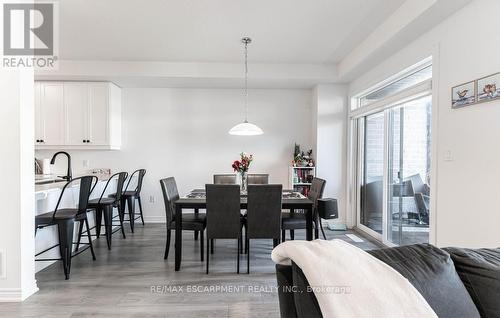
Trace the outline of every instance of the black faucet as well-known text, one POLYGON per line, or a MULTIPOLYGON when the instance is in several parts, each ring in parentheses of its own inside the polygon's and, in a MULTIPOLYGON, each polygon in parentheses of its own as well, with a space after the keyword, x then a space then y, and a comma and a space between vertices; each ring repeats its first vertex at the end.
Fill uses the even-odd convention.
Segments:
POLYGON ((58 151, 60 152, 55 153, 52 158, 50 162, 50 163, 52 166, 55 162, 56 157, 60 154, 63 154, 67 156, 68 167, 67 168, 67 175, 65 176, 58 176, 65 180, 70 181, 72 180, 71 161, 71 157, 67 152, 63 151, 58 151))

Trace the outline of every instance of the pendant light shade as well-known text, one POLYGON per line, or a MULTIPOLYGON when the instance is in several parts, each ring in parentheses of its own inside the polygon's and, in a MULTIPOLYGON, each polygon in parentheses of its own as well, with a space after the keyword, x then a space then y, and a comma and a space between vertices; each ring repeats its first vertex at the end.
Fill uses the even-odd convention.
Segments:
POLYGON ((234 135, 245 136, 262 135, 263 133, 262 129, 255 125, 247 122, 247 121, 244 122, 236 125, 232 128, 229 130, 229 134, 234 135))
POLYGON ((229 130, 229 134, 231 135, 248 136, 261 135, 263 134, 263 130, 255 124, 249 123, 247 119, 248 111, 248 51, 248 44, 251 43, 251 39, 245 36, 242 40, 245 46, 245 88, 244 92, 245 98, 245 118, 244 122, 236 125, 229 130))

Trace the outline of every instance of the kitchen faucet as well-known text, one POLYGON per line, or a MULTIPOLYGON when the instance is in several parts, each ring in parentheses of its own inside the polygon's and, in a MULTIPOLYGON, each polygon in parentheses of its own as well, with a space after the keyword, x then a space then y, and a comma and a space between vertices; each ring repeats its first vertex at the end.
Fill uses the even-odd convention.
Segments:
POLYGON ((72 180, 71 161, 71 157, 67 152, 63 151, 58 151, 60 152, 55 153, 52 158, 50 162, 51 165, 54 165, 56 157, 60 154, 63 154, 67 156, 67 175, 65 176, 58 176, 65 180, 70 181, 72 180))

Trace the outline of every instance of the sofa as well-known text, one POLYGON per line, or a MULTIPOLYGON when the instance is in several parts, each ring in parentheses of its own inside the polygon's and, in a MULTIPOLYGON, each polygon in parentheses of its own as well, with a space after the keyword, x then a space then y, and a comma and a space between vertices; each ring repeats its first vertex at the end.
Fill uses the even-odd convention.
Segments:
MULTIPOLYGON (((440 318, 473 318, 477 317, 500 318, 500 249, 481 249, 447 248, 441 249, 428 244, 418 244, 406 246, 378 249, 367 252, 373 256, 389 265, 407 279, 417 289, 440 318)), ((307 280, 302 271, 293 261, 290 266, 284 265, 276 265, 276 270, 281 318, 304 317, 310 318, 323 317, 320 308, 307 280)))

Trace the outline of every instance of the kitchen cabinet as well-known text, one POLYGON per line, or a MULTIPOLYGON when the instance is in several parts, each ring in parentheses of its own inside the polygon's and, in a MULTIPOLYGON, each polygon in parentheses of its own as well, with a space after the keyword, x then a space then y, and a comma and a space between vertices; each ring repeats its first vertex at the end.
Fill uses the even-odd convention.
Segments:
POLYGON ((35 141, 36 149, 119 149, 121 145, 121 89, 110 82, 35 82, 35 141))
POLYGON ((109 94, 108 88, 100 83, 96 84, 89 84, 89 113, 87 126, 88 128, 88 138, 89 142, 95 145, 106 145, 110 137, 108 127, 111 123, 109 121, 110 116, 108 107, 107 106, 109 94))
POLYGON ((42 84, 38 82, 35 86, 35 119, 36 123, 35 134, 35 146, 52 145, 62 145, 65 143, 64 132, 64 117, 65 113, 64 108, 63 91, 63 87, 62 83, 52 82, 42 84))
POLYGON ((88 122, 88 110, 89 106, 88 99, 88 90, 87 85, 79 83, 64 83, 64 100, 66 111, 65 121, 66 125, 65 134, 66 145, 85 145, 87 138, 88 122))

